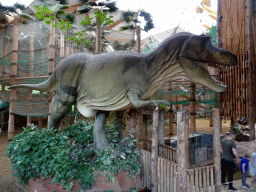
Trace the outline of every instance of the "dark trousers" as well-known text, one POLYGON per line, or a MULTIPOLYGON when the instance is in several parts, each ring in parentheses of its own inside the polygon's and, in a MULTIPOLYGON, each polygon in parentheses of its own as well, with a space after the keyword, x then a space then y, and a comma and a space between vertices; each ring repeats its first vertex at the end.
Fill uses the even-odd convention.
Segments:
POLYGON ((233 179, 233 175, 235 167, 235 163, 234 161, 230 161, 225 159, 221 159, 221 175, 222 183, 226 183, 225 182, 226 173, 228 172, 228 177, 229 187, 233 187, 232 183, 233 179))
POLYGON ((243 186, 247 186, 246 180, 247 178, 247 173, 245 173, 241 172, 242 176, 242 184, 243 186))

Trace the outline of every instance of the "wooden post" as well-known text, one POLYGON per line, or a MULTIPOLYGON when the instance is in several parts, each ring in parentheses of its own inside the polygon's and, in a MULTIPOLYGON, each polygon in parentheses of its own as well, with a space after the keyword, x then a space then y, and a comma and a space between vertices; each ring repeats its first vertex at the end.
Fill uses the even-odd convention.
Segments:
POLYGON ((117 125, 118 130, 119 134, 119 136, 118 136, 120 139, 123 138, 123 129, 122 125, 124 124, 123 119, 123 111, 116 111, 117 125))
POLYGON ((71 45, 70 53, 71 55, 74 54, 74 48, 73 44, 75 43, 70 43, 71 45))
MULTIPOLYGON (((60 38, 60 58, 61 60, 65 58, 65 36, 62 30, 60 38)), ((65 121, 64 123, 65 119, 66 118, 62 119, 58 130, 60 131, 64 129, 63 128, 65 125, 65 121)))
POLYGON ((65 33, 61 32, 60 41, 60 58, 61 60, 65 58, 65 41, 64 34, 65 33))
POLYGON ((195 84, 191 82, 190 85, 190 133, 192 133, 196 132, 196 109, 195 104, 196 100, 195 93, 195 89, 196 85, 195 84))
MULTIPOLYGON (((33 77, 33 71, 34 65, 33 67, 34 53, 34 32, 32 32, 30 36, 30 56, 29 71, 28 75, 29 77, 33 77)), ((28 110, 30 113, 32 110, 32 101, 33 99, 32 90, 29 90, 28 93, 28 99, 29 103, 28 110)), ((27 126, 32 123, 31 118, 31 116, 27 116, 27 126)))
POLYGON ((254 63, 253 56, 254 53, 253 48, 254 43, 253 30, 253 19, 254 1, 252 0, 246 0, 247 10, 247 35, 248 55, 248 89, 249 109, 249 121, 250 137, 250 141, 255 140, 255 112, 254 95, 253 82, 254 84, 253 61, 254 63))
POLYGON ((138 108, 137 111, 138 111, 137 115, 138 119, 137 117, 138 121, 137 128, 138 135, 138 139, 139 141, 142 140, 143 134, 143 117, 142 108, 138 108))
POLYGON ((157 172, 158 164, 158 142, 159 122, 159 108, 155 108, 157 109, 153 111, 153 121, 152 138, 152 146, 151 163, 151 167, 152 179, 151 183, 152 183, 151 187, 151 191, 153 192, 157 192, 158 190, 158 170, 157 172))
POLYGON ((130 130, 134 135, 136 131, 137 118, 136 117, 136 110, 135 109, 131 109, 129 116, 129 126, 130 130))
MULTIPOLYGON (((220 41, 224 40, 222 39, 221 28, 222 15, 221 11, 222 11, 221 7, 221 3, 223 3, 223 1, 217 1, 217 17, 218 15, 217 24, 217 33, 218 39, 217 37, 218 41, 218 48, 222 48, 223 43, 220 41)), ((217 93, 217 107, 219 108, 220 112, 221 115, 222 112, 222 94, 224 93, 217 93)), ((217 77, 219 81, 221 78, 220 70, 218 69, 216 69, 217 77)), ((220 130, 222 133, 222 117, 220 116, 220 130)))
POLYGON ((140 53, 141 51, 141 30, 140 26, 136 26, 136 30, 135 28, 136 32, 137 38, 137 52, 140 53))
MULTIPOLYGON (((19 26, 18 21, 19 19, 17 15, 15 15, 14 18, 13 37, 12 59, 11 66, 11 86, 16 84, 17 70, 18 51, 18 42, 19 26)), ((13 139, 14 135, 15 123, 15 113, 14 115, 16 96, 16 90, 15 88, 10 90, 10 102, 9 113, 8 132, 8 139, 9 141, 13 139)))
POLYGON ((70 44, 69 39, 66 39, 66 50, 65 57, 68 57, 70 54, 70 44))
MULTIPOLYGON (((43 117, 39 117, 38 120, 38 127, 41 128, 42 128, 43 124, 42 119, 43 121, 43 117)), ((43 100, 44 95, 43 97, 43 93, 44 92, 40 91, 40 100, 43 100)))
POLYGON ((38 127, 41 128, 42 128, 42 117, 39 117, 38 123, 38 127))
MULTIPOLYGON (((55 28, 51 26, 55 24, 54 20, 51 20, 50 36, 49 41, 49 48, 50 52, 49 61, 49 68, 48 72, 49 76, 51 76, 54 70, 54 66, 55 50, 55 28)), ((49 93, 48 106, 48 123, 49 125, 50 113, 50 108, 51 102, 54 96, 53 92, 51 92, 49 93)))
POLYGON ((177 134, 178 154, 178 162, 179 176, 178 191, 181 192, 186 192, 187 190, 187 173, 186 171, 189 166, 189 120, 189 112, 186 108, 185 112, 177 112, 177 134))
MULTIPOLYGON (((148 135, 148 130, 147 126, 148 122, 148 116, 144 114, 143 117, 143 137, 147 139, 148 135)), ((145 141, 143 141, 143 148, 144 150, 148 150, 147 147, 147 142, 145 141)))
MULTIPOLYGON (((3 47, 3 57, 7 56, 8 43, 6 42, 8 42, 6 38, 4 38, 3 47)), ((2 85, 2 101, 6 101, 7 100, 6 95, 6 90, 5 86, 7 85, 3 84, 2 85)), ((5 65, 2 65, 2 78, 6 78, 6 70, 5 65)), ((4 35, 7 35, 7 28, 4 33, 4 35)))
POLYGON ((213 115, 211 115, 209 121, 209 126, 212 127, 213 127, 213 115))
MULTIPOLYGON (((164 109, 161 108, 159 111, 159 143, 164 145, 165 143, 165 139, 164 141, 165 136, 164 123, 165 119, 164 121, 164 109)), ((160 147, 159 150, 159 155, 162 156, 164 155, 163 147, 160 147)))
MULTIPOLYGON (((7 38, 4 38, 3 47, 3 57, 7 56, 8 42, 7 38)), ((6 78, 6 70, 5 65, 2 65, 2 78, 6 78)), ((8 35, 7 32, 8 27, 7 29, 6 27, 4 35, 8 35)))
POLYGON ((95 54, 100 54, 101 52, 101 38, 102 32, 101 25, 98 23, 97 22, 96 29, 96 43, 95 54))
POLYGON ((221 191, 221 166, 220 149, 220 122, 219 117, 220 119, 220 113, 219 109, 215 108, 214 110, 213 108, 213 139, 214 163, 215 182, 215 191, 217 192, 221 191))
MULTIPOLYGON (((171 105, 169 111, 168 110, 169 124, 169 135, 173 135, 174 134, 173 131, 173 105, 171 105)), ((173 97, 171 93, 169 96, 169 100, 172 101, 173 99, 173 97)), ((170 82, 169 86, 169 90, 173 89, 172 88, 172 82, 170 82)))

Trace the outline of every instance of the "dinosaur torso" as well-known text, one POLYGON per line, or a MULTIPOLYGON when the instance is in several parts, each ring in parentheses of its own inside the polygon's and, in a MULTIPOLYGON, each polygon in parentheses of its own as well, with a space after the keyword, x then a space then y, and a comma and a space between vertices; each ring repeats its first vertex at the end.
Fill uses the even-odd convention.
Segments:
POLYGON ((178 54, 181 46, 173 48, 172 55, 170 55, 169 44, 165 46, 161 46, 156 51, 148 55, 131 52, 114 52, 97 55, 90 55, 85 64, 78 81, 77 90, 78 95, 76 100, 78 105, 80 108, 87 109, 112 111, 117 110, 123 110, 132 106, 127 96, 127 92, 132 89, 138 92, 141 100, 147 100, 159 87, 165 81, 174 79, 181 75, 184 71, 178 62, 178 54))
POLYGON ((20 87, 50 92, 57 90, 52 100, 50 108, 50 119, 48 125, 49 128, 59 126, 61 119, 67 115, 72 105, 76 104, 78 110, 86 117, 92 117, 96 115, 97 111, 114 111, 127 109, 131 107, 156 106, 160 104, 170 105, 170 101, 161 100, 155 101, 149 100, 153 93, 167 80, 172 81, 178 79, 183 80, 185 76, 192 81, 207 87, 217 92, 223 92, 226 88, 226 86, 215 81, 204 66, 201 62, 215 62, 221 65, 237 65, 238 61, 236 56, 230 52, 222 49, 216 48, 211 45, 211 41, 209 37, 203 35, 199 36, 188 33, 179 33, 168 38, 157 47, 152 53, 148 54, 121 51, 94 55, 82 53, 71 55, 60 62, 49 79, 42 83, 38 84, 21 84, 12 86, 11 88, 20 87))

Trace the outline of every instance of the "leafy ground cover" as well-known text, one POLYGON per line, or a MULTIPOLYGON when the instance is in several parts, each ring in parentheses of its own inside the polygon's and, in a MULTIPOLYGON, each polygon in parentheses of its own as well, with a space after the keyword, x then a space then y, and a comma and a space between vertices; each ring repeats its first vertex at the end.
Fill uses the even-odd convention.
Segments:
POLYGON ((136 140, 132 134, 128 134, 128 136, 122 139, 119 139, 116 124, 107 124, 106 133, 110 146, 108 150, 98 151, 94 150, 93 139, 93 122, 80 120, 72 125, 64 128, 63 130, 59 132, 55 129, 40 129, 34 125, 24 128, 23 132, 15 136, 13 142, 8 145, 6 149, 6 154, 11 160, 12 168, 14 172, 14 176, 18 177, 20 184, 24 184, 27 185, 29 180, 43 175, 45 179, 52 176, 53 178, 52 183, 60 183, 67 191, 71 190, 73 183, 80 179, 81 179, 80 184, 84 190, 90 188, 95 181, 94 172, 99 171, 99 172, 108 173, 109 180, 115 182, 115 175, 121 170, 125 171, 132 177, 139 174, 141 166, 139 163, 140 151, 135 145, 136 140))

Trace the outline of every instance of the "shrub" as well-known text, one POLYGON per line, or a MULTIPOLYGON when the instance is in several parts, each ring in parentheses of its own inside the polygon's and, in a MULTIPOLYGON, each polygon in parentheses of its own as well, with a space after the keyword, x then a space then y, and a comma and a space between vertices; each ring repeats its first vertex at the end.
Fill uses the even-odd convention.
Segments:
POLYGON ((31 127, 26 127, 23 132, 15 136, 13 142, 8 145, 6 155, 10 157, 14 176, 18 177, 20 184, 24 184, 27 185, 29 180, 34 178, 35 179, 42 175, 45 179, 52 176, 53 178, 52 183, 60 183, 67 191, 71 190, 74 181, 81 179, 80 184, 84 190, 89 188, 93 185, 95 178, 93 173, 96 171, 105 172, 109 172, 109 180, 114 181, 115 176, 120 170, 127 171, 128 175, 132 176, 139 175, 141 166, 138 162, 140 154, 139 150, 135 145, 136 141, 131 134, 122 140, 118 139, 118 134, 116 125, 107 124, 107 135, 110 145, 109 149, 102 151, 95 151, 93 147, 93 122, 89 121, 78 121, 78 122, 65 128, 59 132, 55 129, 40 129, 32 124, 31 127))

